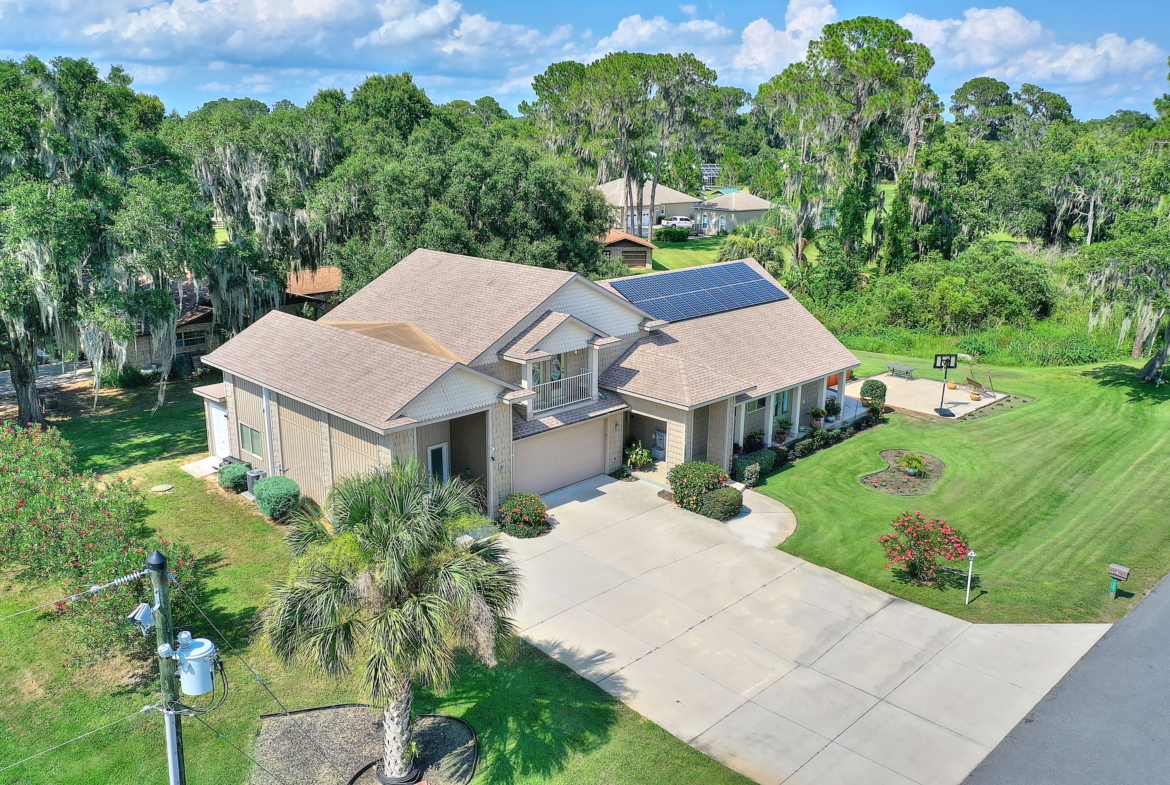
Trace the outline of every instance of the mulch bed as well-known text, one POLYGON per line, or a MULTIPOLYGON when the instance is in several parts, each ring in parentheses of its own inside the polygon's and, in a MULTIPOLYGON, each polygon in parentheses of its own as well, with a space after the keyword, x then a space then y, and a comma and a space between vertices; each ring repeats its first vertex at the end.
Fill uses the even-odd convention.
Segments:
MULTIPOLYGON (((256 740, 255 757, 260 766, 252 774, 251 785, 336 785, 343 783, 354 785, 377 785, 376 767, 382 756, 384 743, 381 715, 364 706, 353 705, 318 709, 288 716, 272 716, 264 718, 256 740), (281 779, 278 783, 262 769, 281 779)), ((424 778, 429 785, 467 785, 474 775, 478 756, 477 739, 468 726, 456 719, 437 715, 424 715, 416 718, 414 740, 418 743, 424 778)))
POLYGON ((674 498, 673 494, 669 491, 665 490, 660 490, 657 495, 664 500, 673 504, 674 502, 674 498))
POLYGON ((946 464, 936 457, 919 451, 888 449, 878 453, 889 464, 885 470, 862 477, 860 481, 863 485, 889 494, 901 496, 918 496, 926 494, 943 475, 946 464), (904 468, 898 465, 899 459, 910 452, 919 455, 926 461, 925 473, 915 477, 907 476, 904 468))
POLYGON ((1034 398, 1015 395, 1013 394, 999 400, 992 404, 969 413, 958 419, 962 421, 977 419, 1015 408, 1030 402, 1034 400, 1034 398))

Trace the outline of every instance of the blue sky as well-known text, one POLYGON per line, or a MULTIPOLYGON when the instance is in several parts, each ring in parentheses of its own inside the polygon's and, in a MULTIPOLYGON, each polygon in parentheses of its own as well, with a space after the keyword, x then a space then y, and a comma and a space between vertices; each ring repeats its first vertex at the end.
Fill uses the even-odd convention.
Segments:
POLYGON ((102 64, 120 63, 135 75, 137 88, 159 94, 169 106, 185 112, 219 96, 247 96, 270 102, 286 97, 301 104, 322 87, 353 88, 367 73, 410 71, 436 102, 492 94, 510 109, 531 95, 531 79, 551 62, 569 58, 587 61, 615 50, 693 52, 718 71, 721 82, 751 89, 802 56, 824 24, 864 14, 896 19, 930 47, 938 63, 929 80, 944 99, 967 77, 990 74, 1016 86, 1027 81, 1067 95, 1078 118, 1104 116, 1122 107, 1150 111, 1152 98, 1170 90, 1166 79, 1170 40, 1170 6, 1163 0, 1114 0, 1106 4, 1084 0, 1031 0, 1000 6, 941 0, 814 0, 657 3, 632 1, 496 0, 0 0, 0 57, 82 55, 102 64))

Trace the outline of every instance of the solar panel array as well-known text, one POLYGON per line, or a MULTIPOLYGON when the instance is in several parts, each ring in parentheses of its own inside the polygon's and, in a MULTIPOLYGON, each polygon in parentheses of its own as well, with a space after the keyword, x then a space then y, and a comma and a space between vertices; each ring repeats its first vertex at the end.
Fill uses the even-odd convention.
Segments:
POLYGON ((776 285, 743 262, 735 262, 730 264, 691 268, 647 276, 634 276, 611 281, 614 288, 626 298, 658 319, 669 321, 677 321, 785 299, 789 296, 776 285))

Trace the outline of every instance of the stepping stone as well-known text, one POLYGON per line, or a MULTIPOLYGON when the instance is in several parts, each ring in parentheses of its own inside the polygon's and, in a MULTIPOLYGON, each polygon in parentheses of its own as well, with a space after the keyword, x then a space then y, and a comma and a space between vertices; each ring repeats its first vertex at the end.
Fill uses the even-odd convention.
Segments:
POLYGON ((172 490, 174 485, 168 484, 161 484, 154 486, 149 490, 154 493, 164 493, 172 490))

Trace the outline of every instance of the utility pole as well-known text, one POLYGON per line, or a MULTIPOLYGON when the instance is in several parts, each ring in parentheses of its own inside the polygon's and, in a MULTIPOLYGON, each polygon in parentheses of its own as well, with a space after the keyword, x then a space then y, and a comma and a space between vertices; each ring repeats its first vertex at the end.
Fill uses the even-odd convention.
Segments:
POLYGON ((169 785, 186 785, 185 765, 182 739, 181 716, 174 710, 179 696, 176 676, 178 665, 173 656, 175 650, 171 611, 169 580, 167 557, 156 549, 147 560, 157 608, 156 623, 156 640, 158 648, 163 713, 165 720, 165 731, 168 759, 169 785))

